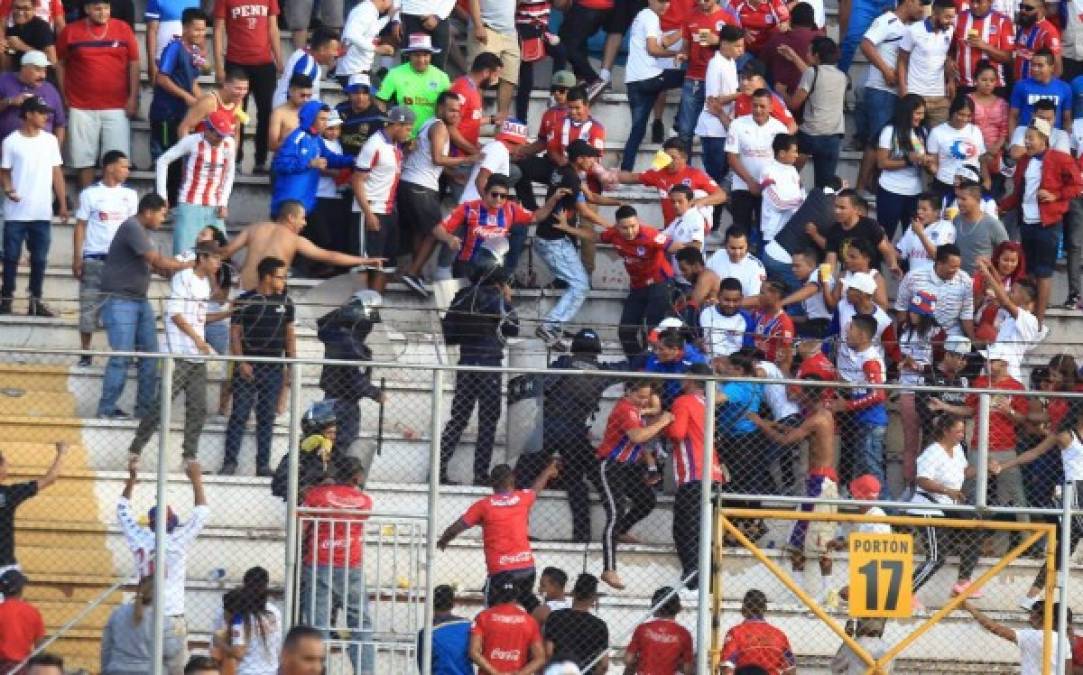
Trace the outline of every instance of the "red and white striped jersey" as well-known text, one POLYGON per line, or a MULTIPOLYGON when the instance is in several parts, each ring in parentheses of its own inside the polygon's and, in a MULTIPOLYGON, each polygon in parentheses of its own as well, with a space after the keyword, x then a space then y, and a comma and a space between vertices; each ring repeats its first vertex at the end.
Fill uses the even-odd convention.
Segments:
MULTIPOLYGON (((956 59, 961 85, 975 87, 974 76, 978 63, 983 60, 988 60, 981 50, 971 47, 966 43, 969 37, 974 36, 998 49, 1010 52, 1014 49, 1014 28, 1010 19, 1005 15, 992 10, 985 17, 975 17, 969 10, 960 13, 956 21, 956 26, 953 39, 956 47, 956 59)), ((1003 65, 990 60, 998 74, 998 86, 1005 86, 1003 65)))
POLYGON ((569 116, 565 115, 559 122, 548 142, 550 149, 561 154, 565 153, 568 146, 574 140, 583 139, 600 151, 604 152, 606 133, 603 124, 592 117, 582 122, 573 121, 569 116))
MULTIPOLYGON (((402 151, 396 143, 390 141, 382 129, 369 137, 358 154, 355 164, 355 170, 366 174, 365 183, 365 192, 373 213, 380 215, 390 214, 394 211, 396 195, 403 159, 402 151)), ((353 212, 359 212, 360 208, 354 199, 353 212)))
POLYGON ((176 160, 186 156, 183 180, 178 196, 178 201, 185 204, 220 207, 227 205, 234 184, 236 146, 233 137, 226 137, 216 146, 207 141, 202 133, 194 133, 186 136, 160 156, 156 163, 156 188, 159 195, 166 197, 168 166, 176 160))

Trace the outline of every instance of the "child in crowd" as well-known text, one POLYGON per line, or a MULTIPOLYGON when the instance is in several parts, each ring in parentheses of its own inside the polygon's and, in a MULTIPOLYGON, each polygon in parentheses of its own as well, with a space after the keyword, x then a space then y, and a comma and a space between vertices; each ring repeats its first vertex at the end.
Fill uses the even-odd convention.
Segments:
POLYGON ((985 277, 987 285, 993 292, 999 305, 1007 315, 998 327, 995 346, 999 347, 1007 362, 1007 373, 1018 382, 1022 380, 1022 361, 1025 355, 1048 335, 1048 327, 1042 325, 1034 312, 1038 294, 1038 285, 1029 277, 1018 280, 1013 284, 1010 294, 999 284, 988 260, 981 257, 977 263, 979 272, 985 277))
POLYGON ((908 228, 896 244, 899 260, 908 260, 910 272, 928 269, 933 266, 937 247, 942 244, 955 243, 955 228, 950 219, 941 218, 936 199, 931 193, 925 192, 918 196, 916 215, 908 228))
MULTIPOLYGON (((684 184, 676 184, 669 190, 669 198, 673 205, 676 218, 668 224, 663 232, 671 241, 702 250, 707 230, 707 221, 701 210, 693 206, 694 196, 692 189, 684 184)), ((688 292, 692 291, 692 282, 679 273, 679 266, 672 252, 669 256, 672 269, 677 271, 676 282, 683 291, 688 292)))
POLYGON ((863 274, 870 276, 875 284, 873 298, 876 304, 885 309, 889 308, 886 283, 882 275, 872 265, 874 253, 872 246, 865 239, 855 237, 847 242, 843 252, 843 271, 840 278, 843 284, 835 284, 830 295, 825 297, 828 308, 835 309, 843 298, 844 289, 848 282, 854 275, 863 274))
MULTIPOLYGON (((899 367, 899 384, 912 385, 925 385, 927 374, 932 370, 933 356, 933 338, 940 330, 934 315, 936 308, 936 297, 928 291, 920 290, 913 295, 907 312, 899 328, 899 347, 902 357, 899 367)), ((903 430, 903 468, 913 466, 920 450, 921 434, 915 391, 904 391, 899 398, 899 406, 903 430)))
POLYGON ((829 265, 821 265, 816 250, 810 248, 791 254, 793 276, 802 285, 782 300, 784 306, 801 303, 804 314, 802 321, 795 321, 797 334, 802 337, 823 338, 828 334, 832 313, 828 308, 826 299, 830 296, 834 284, 829 265))
POLYGON ((792 260, 791 254, 774 239, 804 201, 806 193, 802 185, 800 176, 795 166, 798 156, 798 146, 796 137, 788 134, 778 134, 774 139, 772 147, 774 158, 763 167, 760 176, 762 202, 760 222, 764 245, 762 258, 768 276, 787 284, 787 290, 794 290, 798 284, 798 279, 793 277, 790 267, 792 260))
POLYGON ((852 319, 845 337, 845 343, 840 346, 836 362, 841 381, 859 386, 839 390, 840 398, 829 405, 834 412, 845 414, 842 424, 842 451, 839 464, 840 473, 844 480, 856 475, 873 474, 883 484, 885 479, 884 446, 888 418, 885 406, 886 395, 884 390, 865 386, 883 384, 887 375, 882 352, 873 342, 877 331, 876 319, 866 314, 859 314, 852 319))

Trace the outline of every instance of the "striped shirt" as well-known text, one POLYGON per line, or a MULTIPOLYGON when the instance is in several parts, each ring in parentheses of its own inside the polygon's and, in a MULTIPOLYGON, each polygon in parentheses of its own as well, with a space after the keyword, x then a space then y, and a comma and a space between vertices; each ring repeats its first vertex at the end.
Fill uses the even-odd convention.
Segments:
POLYGON ((277 107, 286 102, 290 80, 295 75, 304 75, 310 78, 312 82, 312 100, 318 100, 320 95, 320 84, 322 76, 322 69, 307 49, 296 49, 289 58, 283 71, 278 80, 272 101, 273 106, 277 107))
POLYGON ((934 268, 912 271, 906 275, 898 288, 895 306, 896 311, 906 311, 913 296, 920 291, 925 291, 936 297, 935 317, 939 325, 950 335, 962 335, 962 330, 960 322, 973 319, 974 311, 973 281, 969 274, 961 270, 957 271, 951 280, 946 281, 940 278, 934 268))
POLYGON ((453 210, 441 224, 447 233, 455 233, 465 225, 466 230, 457 259, 465 263, 471 261, 485 240, 508 238, 511 226, 525 226, 533 222, 533 213, 524 209, 519 203, 507 201, 502 207, 490 208, 481 200, 472 200, 461 204, 453 210))
POLYGON ((556 126, 553 133, 548 139, 548 146, 553 153, 563 155, 571 142, 578 139, 583 139, 598 150, 604 152, 606 133, 603 124, 592 117, 582 122, 577 122, 565 115, 556 126))
POLYGON ((235 174, 235 140, 231 137, 225 137, 219 145, 209 144, 202 133, 194 133, 186 136, 159 157, 156 163, 156 189, 159 195, 166 198, 168 168, 171 163, 183 156, 187 156, 181 188, 178 194, 178 202, 186 204, 221 207, 227 205, 232 190, 235 174))
MULTIPOLYGON (((682 394, 675 399, 670 409, 675 419, 666 429, 666 435, 671 439, 674 462, 674 475, 678 487, 689 483, 702 481, 705 429, 705 412, 706 402, 703 392, 682 394)), ((717 454, 712 452, 711 465, 712 481, 720 483, 725 482, 718 461, 717 454)))
POLYGON ((1061 53, 1060 33, 1054 25, 1046 19, 1039 22, 1028 29, 1022 28, 1018 29, 1015 40, 1014 65, 1014 81, 1018 82, 1030 76, 1030 62, 1035 52, 1044 48, 1049 49, 1055 56, 1061 53))
POLYGON ((610 460, 617 463, 636 463, 643 451, 643 444, 633 443, 627 436, 627 430, 644 427, 644 423, 640 409, 626 398, 622 398, 615 405, 608 418, 602 442, 597 449, 596 454, 597 458, 603 460, 610 460))
MULTIPOLYGON (((365 193, 373 213, 381 215, 394 213, 396 194, 404 156, 399 146, 389 140, 383 129, 368 138, 357 157, 355 164, 355 170, 366 174, 365 183, 365 193)), ((360 208, 354 199, 353 212, 359 212, 360 208)))
POLYGON ((995 48, 1010 52, 1014 49, 1013 27, 1010 18, 998 12, 990 11, 985 17, 975 17, 971 11, 965 11, 958 16, 954 36, 956 51, 956 61, 962 84, 969 87, 975 86, 974 76, 977 65, 984 60, 991 62, 996 69, 998 78, 997 84, 1001 87, 1005 85, 1003 66, 999 63, 989 60, 981 50, 969 46, 967 40, 972 34, 995 48))

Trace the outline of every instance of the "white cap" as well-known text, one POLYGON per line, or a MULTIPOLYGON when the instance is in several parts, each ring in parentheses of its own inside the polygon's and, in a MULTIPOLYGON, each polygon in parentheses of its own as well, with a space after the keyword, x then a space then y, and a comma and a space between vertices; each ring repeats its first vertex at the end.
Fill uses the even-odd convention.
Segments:
POLYGON ((23 67, 28 65, 45 68, 49 67, 50 63, 45 53, 38 50, 30 50, 23 55, 20 63, 23 67))
POLYGON ((668 329, 679 329, 684 327, 684 323, 680 318, 674 317, 667 317, 660 322, 657 327, 658 332, 664 331, 668 329))
POLYGON ((343 121, 341 117, 336 109, 332 108, 330 111, 327 121, 326 126, 328 128, 336 127, 342 125, 343 121))
POLYGON ((1000 343, 993 343, 987 350, 982 350, 981 354, 989 361, 999 360, 1002 361, 1010 361, 1012 353, 1009 347, 1000 343))
POLYGON ((972 343, 966 336, 960 335, 955 336, 949 336, 945 341, 943 347, 946 352, 965 355, 970 353, 972 349, 972 343))
POLYGON ((870 295, 876 294, 877 286, 876 282, 872 275, 866 272, 857 272, 842 280, 844 288, 851 288, 870 295))

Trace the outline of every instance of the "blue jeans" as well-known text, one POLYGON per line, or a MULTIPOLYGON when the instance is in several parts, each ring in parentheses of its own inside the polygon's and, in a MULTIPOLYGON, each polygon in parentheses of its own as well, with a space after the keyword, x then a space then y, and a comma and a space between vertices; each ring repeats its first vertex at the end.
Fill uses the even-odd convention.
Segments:
MULTIPOLYGON (((154 311, 148 300, 111 297, 105 301, 103 309, 103 321, 110 347, 113 351, 133 351, 153 353, 158 351, 158 346, 154 311)), ((111 413, 115 410, 125 385, 130 358, 126 356, 111 356, 108 361, 103 377, 102 392, 97 412, 101 416, 111 413)), ((155 414, 152 409, 157 393, 157 367, 154 359, 140 358, 138 364, 136 408, 135 415, 141 417, 147 414, 155 414)))
POLYGON ((183 203, 179 203, 176 208, 173 238, 173 255, 178 255, 194 248, 197 235, 205 226, 214 226, 225 234, 225 225, 217 213, 217 207, 183 203))
POLYGON ((330 637, 338 608, 346 611, 347 628, 350 633, 349 639, 353 644, 348 650, 354 673, 361 675, 372 675, 375 671, 375 646, 373 640, 373 627, 369 608, 363 567, 350 568, 321 565, 311 566, 307 563, 302 565, 300 575, 301 617, 302 623, 322 630, 330 637))
POLYGON ((678 134, 682 141, 690 148, 699 115, 704 106, 705 98, 705 82, 700 80, 685 79, 682 88, 682 92, 677 117, 677 124, 678 134))
POLYGON ((816 187, 825 187, 836 174, 840 151, 841 135, 810 135, 800 131, 797 135, 800 152, 812 157, 814 171, 814 181, 816 187))
POLYGON ((550 269, 554 276, 566 282, 568 286, 558 303, 547 313, 544 320, 547 327, 557 330, 564 324, 573 320, 585 301, 590 289, 590 281, 582 262, 579 252, 571 241, 563 237, 557 240, 548 240, 537 238, 534 241, 535 250, 550 269))
POLYGON ((700 136, 703 154, 702 158, 704 169, 709 176, 721 185, 728 173, 728 164, 725 149, 726 137, 706 137, 700 136))
MULTIPOLYGON (((855 476, 870 474, 875 475, 882 485, 886 485, 886 477, 884 467, 884 447, 887 427, 862 423, 855 420, 853 433, 854 449, 855 476)), ((888 494, 885 490, 884 498, 888 494)))
POLYGON ((910 224, 916 212, 917 202, 917 195, 910 196, 897 194, 887 191, 883 187, 877 186, 877 221, 884 230, 888 239, 892 240, 899 225, 904 229, 910 224))
POLYGON ((509 245, 509 249, 507 253, 504 257, 504 269, 510 277, 515 271, 519 260, 526 245, 527 238, 529 233, 529 227, 514 226, 509 229, 508 239, 509 245))
MULTIPOLYGON (((764 267, 768 279, 772 279, 784 283, 787 287, 787 292, 791 293, 802 287, 805 284, 799 280, 793 272, 791 264, 784 263, 775 259, 764 251, 759 257, 764 267)), ((789 305, 786 312, 793 314, 794 309, 800 310, 800 314, 804 314, 803 307, 801 304, 789 305)))
POLYGON ((866 32, 873 21, 887 9, 894 8, 895 3, 882 0, 853 0, 847 32, 842 38, 840 59, 837 67, 844 72, 848 71, 854 56, 866 32))
POLYGON ((17 270, 24 240, 30 255, 30 273, 29 288, 31 297, 42 298, 43 285, 51 239, 51 227, 48 220, 40 221, 8 221, 4 223, 3 238, 3 274, 0 295, 5 299, 13 297, 16 287, 17 270))
POLYGON ((631 125, 622 155, 621 171, 633 171, 638 151, 646 130, 654 103, 661 92, 681 86, 683 71, 672 68, 653 78, 626 83, 628 100, 631 111, 631 125))
POLYGON ((865 87, 862 105, 862 113, 857 117, 859 136, 861 140, 865 141, 868 147, 873 148, 877 147, 879 136, 884 127, 891 122, 898 99, 896 94, 883 90, 865 87))
POLYGON ((257 445, 256 468, 269 467, 271 448, 277 401, 283 378, 283 368, 280 364, 266 363, 252 363, 253 377, 250 381, 240 376, 239 363, 235 369, 232 381, 233 391, 232 409, 226 431, 223 466, 236 465, 245 430, 245 425, 254 406, 256 410, 256 435, 257 445))

